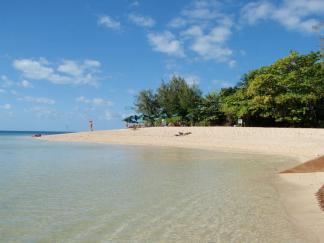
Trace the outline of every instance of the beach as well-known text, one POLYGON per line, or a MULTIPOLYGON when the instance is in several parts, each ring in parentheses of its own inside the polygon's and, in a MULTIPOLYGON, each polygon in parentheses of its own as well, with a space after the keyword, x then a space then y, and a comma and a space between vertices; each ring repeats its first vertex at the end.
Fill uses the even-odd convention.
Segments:
MULTIPOLYGON (((72 133, 68 134, 45 136, 39 139, 54 141, 76 142, 101 143, 131 145, 158 146, 202 149, 226 152, 251 153, 274 155, 278 155, 289 157, 296 162, 296 165, 304 162, 324 155, 324 129, 282 128, 258 128, 236 127, 161 127, 157 128, 120 129, 118 130, 72 133), (174 136, 180 133, 191 133, 185 136, 174 136)), ((278 172, 276 187, 279 192, 284 203, 293 223, 301 229, 316 235, 319 242, 324 242, 324 212, 320 209, 315 194, 324 183, 324 172, 313 171, 312 173, 279 173, 290 168, 283 168, 278 172)))

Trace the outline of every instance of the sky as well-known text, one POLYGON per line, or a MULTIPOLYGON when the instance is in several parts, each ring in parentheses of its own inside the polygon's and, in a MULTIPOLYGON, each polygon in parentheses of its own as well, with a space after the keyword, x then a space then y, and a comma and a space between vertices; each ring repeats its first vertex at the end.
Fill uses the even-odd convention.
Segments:
POLYGON ((204 93, 235 85, 246 72, 267 65, 289 54, 291 50, 306 53, 320 50, 320 30, 323 25, 324 0, 237 1, 233 0, 112 0, 108 1, 98 0, 31 0, 27 1, 15 0, 2 0, 0 4, 0 130, 34 130, 77 131, 88 130, 88 120, 93 120, 95 129, 108 129, 119 128, 123 126, 122 118, 133 113, 134 99, 137 92, 143 89, 156 89, 162 80, 167 81, 174 75, 181 75, 191 85, 196 83, 204 93))

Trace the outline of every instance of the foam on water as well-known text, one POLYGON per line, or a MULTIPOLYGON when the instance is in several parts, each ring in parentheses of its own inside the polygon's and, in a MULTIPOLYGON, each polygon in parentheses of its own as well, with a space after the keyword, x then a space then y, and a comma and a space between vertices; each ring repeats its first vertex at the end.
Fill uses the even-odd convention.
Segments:
POLYGON ((289 164, 287 158, 242 154, 234 154, 182 149, 57 143, 33 140, 28 138, 13 138, 9 136, 0 136, 0 241, 5 242, 18 241, 32 242, 36 241, 51 242, 142 241, 154 242, 158 241, 173 242, 204 241, 217 242, 307 242, 290 221, 275 189, 272 184, 278 168, 289 164))

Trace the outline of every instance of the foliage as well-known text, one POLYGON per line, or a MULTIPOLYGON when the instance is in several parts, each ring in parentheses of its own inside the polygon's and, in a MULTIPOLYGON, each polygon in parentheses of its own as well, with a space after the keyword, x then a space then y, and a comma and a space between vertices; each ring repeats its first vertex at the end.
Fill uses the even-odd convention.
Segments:
POLYGON ((154 122, 155 118, 159 116, 159 104, 158 106, 156 95, 153 94, 152 90, 142 90, 144 91, 140 91, 140 92, 136 98, 135 106, 136 108, 136 112, 141 113, 143 117, 143 119, 151 125, 155 123, 154 122))
POLYGON ((179 125, 201 125, 205 126, 222 125, 235 125, 238 118, 242 118, 246 126, 277 126, 310 127, 324 127, 324 67, 321 62, 320 52, 314 52, 304 55, 292 51, 288 56, 278 60, 274 63, 246 73, 235 87, 224 88, 217 92, 212 92, 204 96, 197 86, 190 86, 183 78, 175 76, 168 82, 162 82, 155 93, 150 90, 143 90, 138 95, 135 104, 135 111, 141 114, 148 125, 161 125, 164 118, 168 124, 179 125))
POLYGON ((324 85, 324 70, 320 63, 320 54, 317 52, 313 52, 307 55, 300 55, 296 52, 291 52, 287 57, 280 59, 273 64, 250 72, 246 75, 233 93, 224 97, 224 102, 221 109, 226 113, 232 113, 237 117, 241 117, 250 125, 258 126, 259 125, 284 126, 319 126, 323 118, 323 109, 324 85))
POLYGON ((200 113, 199 120, 199 125, 213 126, 216 125, 221 124, 223 123, 225 119, 225 115, 224 114, 220 109, 220 96, 217 92, 212 92, 207 95, 207 96, 203 98, 201 104, 199 108, 200 113))

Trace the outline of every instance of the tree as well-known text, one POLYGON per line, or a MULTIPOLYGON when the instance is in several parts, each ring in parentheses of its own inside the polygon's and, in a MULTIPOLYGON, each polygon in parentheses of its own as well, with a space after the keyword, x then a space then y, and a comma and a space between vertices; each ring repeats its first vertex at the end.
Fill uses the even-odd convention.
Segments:
POLYGON ((168 82, 162 82, 156 92, 145 90, 140 92, 135 103, 136 111, 152 124, 160 124, 162 119, 166 119, 171 123, 181 125, 212 125, 223 124, 234 125, 238 118, 242 118, 246 126, 273 126, 324 127, 324 70, 323 61, 319 52, 313 52, 303 55, 293 51, 287 56, 278 60, 271 65, 262 67, 244 74, 240 82, 234 87, 221 89, 219 93, 213 92, 203 97, 199 87, 189 85, 183 78, 175 76, 168 82))
POLYGON ((320 63, 320 52, 312 52, 306 55, 301 55, 296 52, 291 52, 288 56, 278 60, 274 64, 252 71, 245 75, 243 79, 234 92, 228 96, 224 96, 223 110, 227 113, 235 114, 236 117, 242 117, 250 125, 293 126, 319 126, 323 120, 323 108, 324 85, 324 76, 323 67, 320 63))
POLYGON ((220 96, 219 94, 215 92, 211 92, 203 98, 200 107, 200 114, 199 119, 202 124, 212 126, 216 125, 220 125, 224 122, 225 118, 225 114, 220 110, 220 96))
POLYGON ((197 86, 189 86, 185 80, 180 77, 175 76, 167 83, 163 82, 160 86, 157 91, 157 100, 162 112, 165 116, 169 118, 179 116, 183 123, 194 122, 195 117, 190 116, 194 113, 193 111, 197 106, 200 101, 201 97, 201 92, 197 86))
POLYGON ((151 90, 142 90, 144 91, 140 91, 140 92, 136 98, 135 104, 135 108, 136 112, 140 113, 143 115, 143 119, 149 123, 149 125, 153 125, 154 123, 155 118, 159 117, 160 109, 157 100, 156 95, 152 93, 154 92, 151 90))

